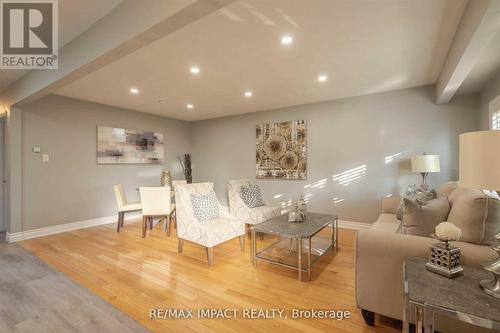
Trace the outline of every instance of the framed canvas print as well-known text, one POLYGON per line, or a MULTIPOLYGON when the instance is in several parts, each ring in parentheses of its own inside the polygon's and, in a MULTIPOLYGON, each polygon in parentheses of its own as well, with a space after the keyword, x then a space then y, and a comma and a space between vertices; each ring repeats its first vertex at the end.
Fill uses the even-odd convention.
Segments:
POLYGON ((147 131, 101 126, 97 126, 97 164, 162 164, 164 161, 164 138, 162 133, 147 131))
POLYGON ((302 179, 307 179, 307 125, 306 120, 296 120, 279 123, 256 125, 256 176, 260 179, 272 178, 301 180, 302 179))

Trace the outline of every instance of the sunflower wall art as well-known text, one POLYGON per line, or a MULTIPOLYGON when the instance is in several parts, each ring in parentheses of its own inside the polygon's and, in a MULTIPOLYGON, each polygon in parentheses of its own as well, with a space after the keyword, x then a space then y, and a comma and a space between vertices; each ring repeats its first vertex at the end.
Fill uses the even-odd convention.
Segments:
POLYGON ((306 144, 307 136, 307 131, 306 120, 298 120, 279 123, 256 125, 256 177, 262 179, 270 178, 291 179, 307 179, 307 148, 306 144))

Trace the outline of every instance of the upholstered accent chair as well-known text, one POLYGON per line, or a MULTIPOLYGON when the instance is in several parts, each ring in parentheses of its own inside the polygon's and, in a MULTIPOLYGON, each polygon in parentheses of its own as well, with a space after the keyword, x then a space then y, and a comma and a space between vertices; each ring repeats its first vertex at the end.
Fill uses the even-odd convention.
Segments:
POLYGON ((175 193, 177 226, 178 248, 179 253, 183 253, 183 244, 184 240, 198 244, 206 248, 209 267, 213 264, 213 248, 218 245, 232 239, 239 237, 241 250, 244 251, 244 242, 245 226, 244 222, 230 215, 228 208, 223 206, 219 205, 220 217, 203 223, 198 221, 194 214, 192 205, 191 194, 201 195, 206 194, 214 190, 214 184, 211 182, 186 184, 176 186, 175 193))
POLYGON ((230 210, 231 214, 248 225, 253 225, 258 224, 277 216, 281 215, 281 207, 274 207, 267 204, 263 206, 252 208, 250 208, 246 205, 241 196, 241 186, 251 184, 250 180, 246 179, 240 179, 236 180, 230 180, 228 184, 228 194, 230 210))
POLYGON ((122 184, 117 184, 113 186, 113 189, 117 206, 118 214, 117 232, 119 232, 121 227, 123 227, 124 219, 124 214, 128 212, 141 211, 142 207, 140 202, 128 202, 122 184))

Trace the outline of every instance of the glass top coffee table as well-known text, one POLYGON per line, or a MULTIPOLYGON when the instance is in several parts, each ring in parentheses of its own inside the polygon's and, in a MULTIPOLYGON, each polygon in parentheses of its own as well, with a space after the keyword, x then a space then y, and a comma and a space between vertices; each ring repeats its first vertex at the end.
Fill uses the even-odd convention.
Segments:
POLYGON ((338 217, 335 215, 331 215, 307 212, 305 222, 293 223, 289 223, 287 214, 277 217, 256 225, 252 226, 252 261, 254 266, 258 265, 256 260, 260 260, 271 263, 298 270, 298 280, 302 282, 302 271, 307 272, 307 277, 309 281, 311 277, 311 268, 313 264, 331 248, 338 251, 338 217), (259 251, 257 248, 257 240, 256 233, 270 234, 280 236, 280 239, 269 246, 259 251), (325 237, 317 234, 330 225, 332 226, 332 233, 331 237, 325 237))

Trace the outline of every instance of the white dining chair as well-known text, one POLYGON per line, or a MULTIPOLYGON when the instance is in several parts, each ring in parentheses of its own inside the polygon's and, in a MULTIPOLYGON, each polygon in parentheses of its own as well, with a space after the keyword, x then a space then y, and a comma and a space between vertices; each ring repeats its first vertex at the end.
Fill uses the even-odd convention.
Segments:
POLYGON ((164 218, 164 231, 166 231, 168 236, 170 235, 170 222, 172 213, 176 205, 171 203, 171 196, 170 187, 166 187, 141 187, 139 188, 141 200, 143 220, 142 231, 142 237, 145 238, 147 228, 152 229, 153 222, 153 218, 164 218))
POLYGON ((187 184, 187 181, 185 180, 172 180, 172 191, 175 191, 177 186, 179 185, 183 185, 187 184))
POLYGON ((119 232, 121 227, 123 227, 124 221, 124 217, 125 213, 137 211, 141 210, 141 202, 128 202, 122 184, 115 184, 113 188, 114 193, 118 211, 118 215, 117 232, 119 232))

